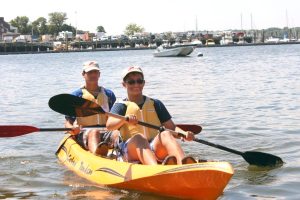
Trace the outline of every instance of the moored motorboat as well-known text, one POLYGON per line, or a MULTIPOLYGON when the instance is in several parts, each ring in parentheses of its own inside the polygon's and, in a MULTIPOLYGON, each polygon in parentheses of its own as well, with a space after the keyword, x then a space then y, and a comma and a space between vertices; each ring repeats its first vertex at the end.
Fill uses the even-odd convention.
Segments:
POLYGON ((156 57, 171 57, 182 56, 186 56, 192 53, 195 47, 194 46, 182 45, 183 46, 178 46, 170 48, 163 48, 162 46, 158 47, 154 53, 152 54, 156 57))
POLYGON ((178 47, 181 48, 182 48, 178 56, 185 56, 189 55, 193 52, 194 48, 193 46, 187 46, 183 47, 178 47))
POLYGON ((134 190, 153 193, 160 195, 182 198, 205 199, 215 199, 219 197, 228 183, 233 174, 233 167, 227 162, 207 162, 182 165, 143 165, 117 161, 113 159, 104 158, 96 156, 85 150, 70 136, 66 136, 62 141, 57 151, 57 157, 63 164, 76 173, 94 183, 111 187, 123 189, 134 190))

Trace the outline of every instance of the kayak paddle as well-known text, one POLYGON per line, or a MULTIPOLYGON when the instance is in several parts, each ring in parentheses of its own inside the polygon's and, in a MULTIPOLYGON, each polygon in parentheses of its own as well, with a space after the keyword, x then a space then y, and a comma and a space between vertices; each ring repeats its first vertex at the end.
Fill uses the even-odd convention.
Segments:
MULTIPOLYGON (((31 133, 36 132, 52 132, 63 131, 63 132, 72 130, 72 128, 38 128, 33 126, 25 125, 0 125, 0 137, 15 137, 20 136, 31 133)), ((195 132, 196 130, 198 134, 202 130, 201 126, 196 125, 182 124, 177 124, 176 126, 180 127, 181 129, 185 131, 193 129, 195 132)), ((90 127, 82 127, 85 128, 90 128, 104 127, 102 126, 94 126, 90 127)))
MULTIPOLYGON (((61 94, 52 97, 49 101, 49 107, 53 110, 57 112, 65 115, 81 117, 84 116, 88 116, 101 113, 114 117, 124 119, 125 117, 110 112, 106 112, 97 104, 93 102, 73 95, 67 94, 61 94)), ((281 158, 277 156, 270 154, 261 152, 253 151, 242 152, 220 145, 215 144, 204 140, 195 138, 194 141, 200 143, 210 146, 232 153, 242 156, 250 165, 265 166, 271 166, 284 164, 281 158)), ((138 124, 144 126, 162 131, 165 130, 164 127, 161 127, 150 124, 144 122, 138 121, 138 124)), ((184 134, 176 132, 180 135, 184 137, 184 134)))
MULTIPOLYGON (((93 102, 70 94, 60 94, 50 98, 49 103, 48 103, 50 108, 55 111, 64 115, 80 117, 83 117, 101 113, 105 113, 105 112, 101 107, 101 106, 93 102)), ((202 127, 198 125, 188 124, 176 124, 178 127, 185 131, 190 131, 196 134, 200 133, 202 129, 202 127)), ((152 126, 148 124, 143 122, 139 122, 140 125, 147 126, 147 127, 156 129, 156 126, 152 126)), ((119 116, 122 117, 123 119, 123 116, 119 116)))
POLYGON ((194 141, 200 143, 213 147, 232 153, 242 156, 250 165, 263 166, 269 166, 282 165, 283 163, 282 159, 280 157, 267 153, 260 152, 254 151, 249 151, 243 152, 239 151, 220 145, 209 142, 201 139, 195 138, 194 141))

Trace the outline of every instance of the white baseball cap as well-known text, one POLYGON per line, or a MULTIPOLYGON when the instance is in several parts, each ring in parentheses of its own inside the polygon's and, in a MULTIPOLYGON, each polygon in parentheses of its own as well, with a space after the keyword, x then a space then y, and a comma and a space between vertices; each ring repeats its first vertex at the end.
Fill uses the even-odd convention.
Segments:
POLYGON ((88 61, 84 63, 83 66, 83 70, 84 72, 88 72, 94 70, 100 71, 99 64, 95 61, 88 61))
POLYGON ((142 69, 138 66, 130 66, 126 68, 123 70, 122 77, 123 81, 127 75, 134 72, 142 74, 143 78, 144 76, 142 69))

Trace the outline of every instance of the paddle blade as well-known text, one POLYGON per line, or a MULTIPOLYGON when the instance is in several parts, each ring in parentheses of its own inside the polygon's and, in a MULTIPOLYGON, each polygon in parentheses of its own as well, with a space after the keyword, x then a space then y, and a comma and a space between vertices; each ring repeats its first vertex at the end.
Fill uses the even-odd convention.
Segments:
POLYGON ((39 130, 40 129, 32 126, 20 125, 12 126, 14 125, 1 125, 0 128, 0 137, 14 137, 23 135, 34 132, 38 132, 39 130))
POLYGON ((197 134, 201 132, 202 131, 202 127, 198 125, 188 124, 176 124, 176 126, 185 131, 190 131, 194 133, 195 134, 197 134))
POLYGON ((250 165, 263 166, 273 166, 282 165, 283 163, 282 159, 279 157, 271 154, 259 152, 251 151, 247 151, 242 154, 242 156, 250 165))
POLYGON ((83 117, 101 113, 105 113, 105 112, 98 104, 88 100, 69 94, 61 94, 51 97, 48 103, 50 108, 55 111, 62 114, 70 116, 83 117))

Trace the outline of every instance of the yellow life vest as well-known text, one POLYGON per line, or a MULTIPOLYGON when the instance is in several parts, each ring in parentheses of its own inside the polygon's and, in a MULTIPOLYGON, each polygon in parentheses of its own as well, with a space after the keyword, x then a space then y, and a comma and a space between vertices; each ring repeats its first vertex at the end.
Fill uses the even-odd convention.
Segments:
MULTIPOLYGON (((128 101, 124 101, 120 102, 123 103, 127 106, 126 115, 132 114, 136 115, 138 120, 141 121, 158 126, 161 126, 161 123, 155 110, 154 103, 154 101, 146 96, 146 99, 143 105, 142 109, 140 109, 138 105, 136 103, 128 101)), ((120 128, 121 135, 123 140, 125 141, 136 134, 139 133, 143 134, 147 139, 149 141, 153 139, 158 133, 158 131, 144 126, 138 125, 140 124, 133 125, 126 123, 120 128)))
MULTIPOLYGON (((83 88, 82 89, 82 94, 83 92, 82 98, 92 101, 96 103, 102 107, 106 112, 109 112, 109 108, 108 99, 107 95, 106 95, 103 87, 99 87, 99 91, 100 91, 96 99, 87 89, 83 88)), ((105 125, 107 120, 107 117, 103 114, 97 114, 93 115, 85 117, 77 117, 77 123, 80 125, 86 126, 101 125, 105 125)))

